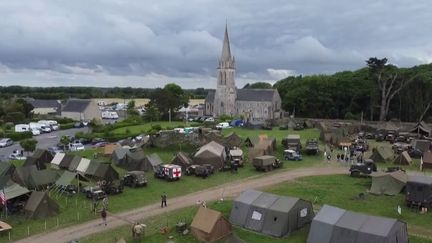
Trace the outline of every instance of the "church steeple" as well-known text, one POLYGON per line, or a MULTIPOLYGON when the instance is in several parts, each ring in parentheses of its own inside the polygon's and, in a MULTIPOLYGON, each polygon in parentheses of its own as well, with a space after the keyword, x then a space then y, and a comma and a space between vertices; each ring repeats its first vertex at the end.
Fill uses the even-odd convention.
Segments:
POLYGON ((227 24, 226 25, 224 38, 222 52, 221 57, 221 61, 229 61, 231 59, 231 55, 229 39, 228 33, 227 24))

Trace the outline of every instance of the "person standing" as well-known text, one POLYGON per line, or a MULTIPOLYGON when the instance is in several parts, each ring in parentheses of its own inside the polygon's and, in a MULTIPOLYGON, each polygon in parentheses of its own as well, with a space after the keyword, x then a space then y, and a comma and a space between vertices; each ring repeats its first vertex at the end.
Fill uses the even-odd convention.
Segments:
POLYGON ((107 220, 106 222, 107 213, 106 209, 103 207, 101 211, 101 215, 103 222, 105 225, 106 227, 107 225, 107 220))
POLYGON ((162 209, 164 206, 167 207, 167 201, 166 203, 167 197, 167 196, 165 192, 163 192, 163 194, 161 196, 161 205, 162 209))

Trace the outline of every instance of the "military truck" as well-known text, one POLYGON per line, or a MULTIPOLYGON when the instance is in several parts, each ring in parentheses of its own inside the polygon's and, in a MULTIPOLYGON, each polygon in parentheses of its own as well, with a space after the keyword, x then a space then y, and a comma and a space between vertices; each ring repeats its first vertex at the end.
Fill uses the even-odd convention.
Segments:
POLYGON ((304 128, 303 123, 296 123, 293 129, 294 130, 303 130, 304 128))
POLYGON ((192 175, 196 175, 194 176, 205 178, 212 174, 213 174, 214 170, 214 166, 213 166, 209 164, 206 164, 202 165, 192 165, 187 168, 185 172, 185 174, 189 176, 192 175))
POLYGON ((291 149, 296 151, 300 151, 302 146, 301 147, 300 135, 296 134, 293 134, 289 135, 285 138, 282 141, 282 145, 283 145, 285 149, 291 149))
POLYGON ((238 167, 243 167, 243 151, 239 148, 234 148, 229 151, 229 154, 231 162, 236 163, 238 167))
POLYGON ((253 159, 252 163, 256 170, 261 171, 265 171, 265 172, 273 170, 274 168, 278 168, 282 167, 282 163, 280 160, 273 156, 267 155, 263 155, 265 156, 260 156, 253 159))
POLYGON ((116 181, 111 181, 103 184, 100 186, 101 190, 105 192, 106 194, 111 195, 122 193, 124 188, 122 181, 118 180, 114 180, 116 181))
POLYGON ((284 150, 284 158, 287 160, 297 161, 301 161, 302 159, 302 155, 295 151, 290 149, 286 149, 288 150, 284 150))
POLYGON ((147 186, 147 184, 148 182, 146 177, 144 171, 128 171, 124 176, 122 180, 124 185, 127 186, 134 188, 136 187, 147 186))
POLYGON ((406 186, 406 202, 409 207, 424 207, 432 210, 432 177, 428 176, 420 175, 415 176, 409 176, 406 186))
POLYGON ((105 198, 106 194, 99 186, 86 186, 81 189, 81 193, 82 191, 86 196, 88 198, 95 200, 103 200, 101 199, 105 198))
POLYGON ((306 142, 305 151, 306 149, 306 154, 313 155, 317 155, 319 152, 319 148, 318 141, 315 139, 308 139, 306 142))
POLYGON ((368 159, 363 162, 365 163, 358 163, 354 165, 351 165, 350 170, 349 168, 350 176, 354 177, 358 177, 361 175, 369 175, 373 172, 377 172, 377 168, 373 160, 369 159, 368 159))

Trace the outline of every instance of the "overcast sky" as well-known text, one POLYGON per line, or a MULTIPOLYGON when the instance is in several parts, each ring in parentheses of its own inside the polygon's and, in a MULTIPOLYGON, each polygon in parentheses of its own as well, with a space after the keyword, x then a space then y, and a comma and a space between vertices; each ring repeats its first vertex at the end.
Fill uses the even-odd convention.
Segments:
POLYGON ((174 81, 186 88, 215 87, 216 66, 221 50, 226 19, 228 23, 232 54, 237 58, 237 86, 241 88, 246 82, 263 81, 274 82, 289 75, 331 73, 343 70, 353 70, 363 67, 367 58, 372 56, 387 57, 391 63, 401 66, 409 66, 432 62, 432 4, 427 0, 408 1, 404 0, 325 0, 250 0, 246 1, 222 0, 182 0, 152 1, 102 0, 98 1, 82 0, 32 1, 11 0, 0 2, 0 85, 53 86, 99 86, 103 87, 124 86, 155 88, 174 81))

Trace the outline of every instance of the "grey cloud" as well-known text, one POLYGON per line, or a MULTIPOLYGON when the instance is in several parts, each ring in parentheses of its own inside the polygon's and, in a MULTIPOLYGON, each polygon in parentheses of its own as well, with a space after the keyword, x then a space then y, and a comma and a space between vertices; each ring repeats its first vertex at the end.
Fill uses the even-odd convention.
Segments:
POLYGON ((110 85, 152 87, 158 84, 157 77, 178 82, 186 87, 205 87, 212 84, 216 73, 215 69, 221 48, 225 21, 228 20, 232 51, 236 58, 238 83, 253 81, 274 81, 284 75, 284 70, 305 74, 328 73, 348 69, 356 69, 364 66, 364 60, 371 56, 385 56, 401 67, 432 62, 432 50, 430 29, 432 25, 432 7, 427 0, 408 2, 403 0, 327 1, 312 0, 232 1, 201 0, 181 1, 123 1, 119 0, 93 1, 39 1, 0 1, 0 85, 8 85, 12 80, 24 85, 78 85, 87 84, 91 81, 97 86, 105 83, 99 79, 106 79, 110 85))

